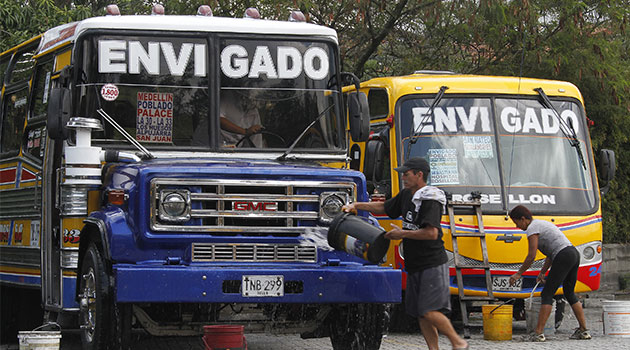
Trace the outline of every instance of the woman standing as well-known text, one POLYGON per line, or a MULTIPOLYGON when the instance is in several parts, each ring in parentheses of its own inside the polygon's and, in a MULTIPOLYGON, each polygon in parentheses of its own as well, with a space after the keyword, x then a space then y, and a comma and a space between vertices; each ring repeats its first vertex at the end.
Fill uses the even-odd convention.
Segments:
POLYGON ((534 261, 537 251, 540 250, 546 257, 544 264, 537 278, 537 282, 545 284, 541 294, 541 306, 535 331, 531 336, 530 341, 542 342, 546 340, 543 332, 545 323, 550 315, 552 308, 553 296, 562 283, 564 296, 570 304, 579 324, 579 328, 571 335, 570 339, 592 339, 587 327, 582 306, 574 292, 580 259, 579 253, 557 226, 547 221, 533 219, 530 211, 522 204, 512 209, 508 215, 517 227, 526 232, 528 239, 528 254, 518 272, 510 277, 510 284, 514 284, 531 265, 534 261), (545 282, 545 273, 551 267, 549 275, 545 282))

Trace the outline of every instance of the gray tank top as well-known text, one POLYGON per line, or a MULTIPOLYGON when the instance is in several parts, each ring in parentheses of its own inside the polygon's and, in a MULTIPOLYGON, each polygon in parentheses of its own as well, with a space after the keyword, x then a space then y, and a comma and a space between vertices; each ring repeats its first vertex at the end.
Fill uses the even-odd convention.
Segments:
POLYGON ((526 233, 528 237, 534 234, 539 234, 538 243, 538 248, 545 256, 549 257, 553 260, 559 251, 560 252, 564 248, 572 245, 568 239, 556 225, 550 222, 534 219, 527 228, 526 233))

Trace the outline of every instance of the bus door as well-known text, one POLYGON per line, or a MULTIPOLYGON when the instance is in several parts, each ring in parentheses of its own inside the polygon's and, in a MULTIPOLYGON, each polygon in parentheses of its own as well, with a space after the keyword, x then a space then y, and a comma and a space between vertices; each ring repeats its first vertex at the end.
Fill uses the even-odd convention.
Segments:
POLYGON ((41 128, 43 136, 42 141, 45 145, 40 155, 43 165, 43 170, 41 175, 43 188, 42 195, 42 235, 41 239, 42 259, 41 275, 42 279, 42 302, 46 309, 61 309, 63 305, 63 282, 61 250, 62 249, 59 210, 60 203, 57 199, 58 177, 58 169, 60 169, 62 149, 62 142, 58 140, 53 140, 47 136, 47 122, 48 108, 54 104, 50 100, 50 90, 59 82, 58 75, 54 75, 57 70, 56 58, 50 57, 37 65, 34 79, 36 83, 33 93, 33 114, 36 119, 32 128, 41 128))

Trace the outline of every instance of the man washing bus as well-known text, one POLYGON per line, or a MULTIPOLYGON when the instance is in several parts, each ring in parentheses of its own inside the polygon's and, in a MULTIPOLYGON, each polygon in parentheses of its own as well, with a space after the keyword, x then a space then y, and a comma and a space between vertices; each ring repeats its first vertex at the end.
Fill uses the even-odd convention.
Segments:
POLYGON ((533 219, 531 212, 524 205, 518 205, 510 211, 509 216, 518 228, 526 232, 528 239, 528 253, 520 269, 510 277, 510 285, 514 284, 531 265, 535 258, 538 249, 546 256, 544 264, 537 278, 537 282, 545 284, 541 294, 541 306, 535 331, 530 337, 530 341, 542 342, 546 340, 543 332, 545 324, 551 312, 554 294, 562 283, 564 296, 570 304, 579 324, 579 328, 569 337, 573 339, 592 339, 588 331, 582 306, 574 292, 580 260, 580 254, 558 227, 552 223, 541 220, 533 219), (548 278, 545 281, 545 272, 551 268, 548 278))
POLYGON ((356 210, 365 210, 375 214, 386 214, 392 218, 402 217, 402 229, 392 224, 392 228, 384 237, 393 240, 403 239, 404 254, 407 274, 407 288, 405 298, 406 312, 413 317, 418 319, 423 336, 430 350, 438 350, 438 331, 445 335, 451 342, 453 349, 469 349, 468 343, 457 334, 445 313, 451 311, 448 274, 447 256, 444 247, 440 222, 446 200, 445 193, 436 187, 426 185, 430 169, 429 163, 423 158, 414 157, 407 160, 404 165, 395 169, 402 177, 404 188, 398 195, 383 202, 357 202, 346 205, 341 209, 347 212, 356 212, 356 210))

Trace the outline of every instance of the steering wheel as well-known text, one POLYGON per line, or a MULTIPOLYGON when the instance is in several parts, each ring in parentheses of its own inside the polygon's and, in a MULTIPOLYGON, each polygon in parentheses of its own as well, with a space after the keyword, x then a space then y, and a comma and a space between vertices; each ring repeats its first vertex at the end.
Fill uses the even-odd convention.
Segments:
POLYGON ((275 133, 261 129, 261 130, 258 131, 249 135, 245 135, 236 143, 235 147, 239 148, 238 147, 246 140, 250 147, 255 148, 256 148, 255 144, 251 141, 250 137, 257 134, 268 135, 273 137, 280 141, 281 141, 282 145, 286 146, 286 142, 284 138, 281 136, 275 133))

